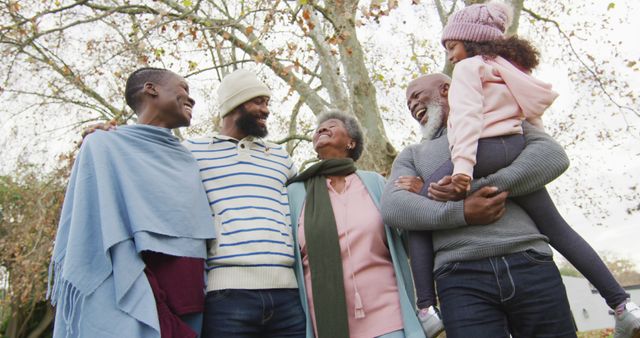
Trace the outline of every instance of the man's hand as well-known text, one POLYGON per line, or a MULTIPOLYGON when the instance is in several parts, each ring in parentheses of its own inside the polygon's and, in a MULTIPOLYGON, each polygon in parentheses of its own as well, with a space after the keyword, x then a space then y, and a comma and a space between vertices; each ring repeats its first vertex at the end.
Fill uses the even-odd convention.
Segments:
POLYGON ((464 217, 468 225, 485 225, 493 223, 503 216, 505 210, 505 203, 508 193, 507 191, 496 194, 498 189, 495 187, 483 187, 469 196, 464 201, 464 217))
POLYGON ((464 199, 466 196, 466 190, 459 187, 454 184, 451 176, 446 176, 436 183, 430 183, 428 190, 428 197, 434 200, 443 202, 448 201, 458 201, 464 199))
POLYGON ((83 140, 90 134, 96 131, 97 130, 103 130, 107 131, 116 129, 117 125, 116 121, 115 120, 111 120, 105 123, 100 123, 94 124, 84 129, 81 134, 83 140))
POLYGON ((422 178, 418 176, 400 176, 394 181, 394 185, 399 188, 415 193, 420 193, 424 185, 422 178))

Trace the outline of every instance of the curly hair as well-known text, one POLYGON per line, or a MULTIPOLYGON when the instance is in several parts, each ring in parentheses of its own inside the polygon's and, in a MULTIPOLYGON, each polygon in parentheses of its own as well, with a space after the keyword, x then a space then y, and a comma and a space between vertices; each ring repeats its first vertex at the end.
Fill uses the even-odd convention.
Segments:
POLYGON ((538 66, 540 53, 529 41, 520 38, 516 36, 511 36, 504 39, 493 40, 480 42, 466 41, 462 42, 469 58, 478 55, 490 57, 500 56, 506 59, 529 72, 538 66))
POLYGON ((332 109, 327 112, 320 114, 317 119, 317 124, 319 125, 324 122, 331 119, 336 119, 342 122, 345 126, 348 136, 355 141, 355 147, 348 152, 349 157, 356 161, 360 158, 364 149, 364 138, 361 126, 356 118, 352 116, 335 109, 332 109))

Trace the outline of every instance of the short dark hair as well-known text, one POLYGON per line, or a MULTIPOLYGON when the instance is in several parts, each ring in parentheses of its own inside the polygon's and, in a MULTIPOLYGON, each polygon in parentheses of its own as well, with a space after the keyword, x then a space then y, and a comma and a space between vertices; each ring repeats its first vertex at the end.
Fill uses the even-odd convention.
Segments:
POLYGON ((463 41, 463 45, 469 57, 480 55, 491 57, 500 56, 506 59, 527 71, 531 71, 538 66, 540 53, 529 41, 520 38, 516 36, 511 36, 504 39, 500 39, 481 42, 463 41))
POLYGON ((335 119, 339 120, 344 124, 348 134, 350 138, 354 140, 356 144, 354 148, 348 151, 348 156, 356 161, 360 158, 363 152, 364 148, 364 140, 361 126, 355 117, 345 114, 338 110, 330 110, 318 116, 317 124, 319 125, 324 122, 331 119, 335 119))
POLYGON ((125 89, 125 97, 127 105, 137 114, 137 111, 140 103, 138 94, 143 88, 145 83, 148 82, 159 83, 163 81, 166 75, 170 73, 170 71, 166 69, 149 67, 145 67, 136 70, 127 78, 125 89))

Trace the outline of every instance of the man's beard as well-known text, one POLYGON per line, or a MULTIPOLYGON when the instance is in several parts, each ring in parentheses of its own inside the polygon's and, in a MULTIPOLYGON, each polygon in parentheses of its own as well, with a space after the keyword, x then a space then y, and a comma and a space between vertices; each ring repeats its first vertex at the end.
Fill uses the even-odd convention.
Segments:
POLYGON ((442 105, 438 104, 431 104, 427 106, 426 114, 428 118, 426 124, 421 126, 421 131, 423 136, 422 140, 429 140, 433 139, 437 132, 441 129, 443 122, 443 110, 442 105))
POLYGON ((263 127, 258 124, 258 118, 257 118, 246 110, 243 106, 239 107, 240 113, 240 117, 236 121, 236 127, 241 131, 247 135, 262 138, 268 135, 268 131, 266 127, 267 126, 263 127))

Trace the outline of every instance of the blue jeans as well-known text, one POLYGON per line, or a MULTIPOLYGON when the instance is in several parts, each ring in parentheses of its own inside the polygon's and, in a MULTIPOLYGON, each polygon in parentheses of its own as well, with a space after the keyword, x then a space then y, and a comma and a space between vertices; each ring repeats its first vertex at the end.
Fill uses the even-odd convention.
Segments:
POLYGON ((208 292, 206 297, 202 338, 221 338, 232 337, 236 338, 251 337, 259 338, 264 337, 297 337, 304 338, 306 333, 306 318, 301 303, 298 289, 273 289, 257 290, 228 289, 208 292))
POLYGON ((523 252, 477 260, 448 263, 440 267, 435 273, 436 282, 445 329, 448 338, 467 337, 508 338, 511 334, 513 338, 536 337, 576 337, 576 332, 563 283, 558 270, 551 256, 541 254, 531 250, 523 252))

